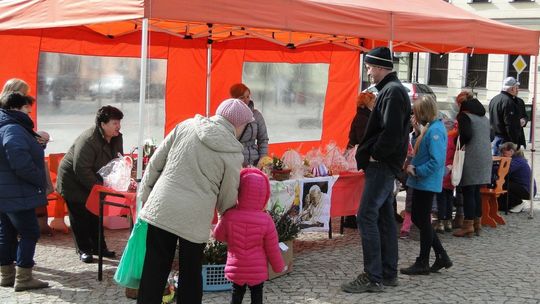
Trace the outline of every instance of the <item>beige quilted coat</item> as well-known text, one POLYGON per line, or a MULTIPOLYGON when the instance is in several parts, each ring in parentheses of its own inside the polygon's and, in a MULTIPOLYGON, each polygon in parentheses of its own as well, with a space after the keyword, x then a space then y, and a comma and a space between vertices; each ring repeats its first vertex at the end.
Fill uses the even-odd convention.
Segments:
POLYGON ((208 240, 215 207, 221 213, 236 205, 239 181, 239 174, 243 160, 242 152, 243 148, 242 144, 236 139, 234 126, 224 118, 218 115, 208 118, 196 114, 194 118, 186 120, 178 125, 170 132, 151 158, 140 185, 138 196, 144 204, 140 214, 141 218, 150 224, 179 236, 194 243, 203 243, 208 240))

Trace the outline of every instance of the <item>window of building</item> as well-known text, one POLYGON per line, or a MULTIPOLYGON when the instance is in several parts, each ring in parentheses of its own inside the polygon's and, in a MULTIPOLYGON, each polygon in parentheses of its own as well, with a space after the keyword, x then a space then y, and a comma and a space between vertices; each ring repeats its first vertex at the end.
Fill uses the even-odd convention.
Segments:
POLYGON ((261 112, 265 120, 269 135, 269 142, 274 143, 304 141, 320 140, 322 135, 322 118, 324 110, 328 78, 329 64, 325 63, 305 64, 245 62, 243 66, 242 82, 246 84, 250 89, 255 108, 261 112), (300 130, 293 133, 289 130, 300 130))
POLYGON ((467 3, 490 3, 493 1, 489 0, 467 0, 467 3))
MULTIPOLYGON (((47 131, 54 140, 47 147, 46 153, 65 153, 83 131, 93 126, 97 110, 102 106, 111 105, 120 109, 123 113, 122 127, 124 150, 127 153, 138 144, 138 131, 139 127, 138 118, 140 58, 132 58, 71 55, 58 53, 42 52, 39 59, 37 94, 37 129, 47 131)), ((144 137, 153 139, 157 142, 163 140, 165 120, 165 103, 164 98, 167 61, 163 59, 149 59, 150 69, 147 83, 144 119, 144 137)))
POLYGON ((518 58, 519 55, 509 55, 508 58, 508 75, 506 76, 511 76, 517 79, 520 83, 520 89, 528 89, 529 83, 529 78, 530 56, 528 55, 521 55, 526 64, 526 66, 524 70, 518 76, 515 68, 513 65, 514 61, 518 58))
POLYGON ((442 55, 436 54, 430 54, 430 62, 429 73, 428 84, 431 85, 447 86, 448 74, 448 61, 449 55, 447 54, 442 55))
POLYGON ((467 56, 468 61, 467 64, 466 83, 466 87, 475 88, 485 88, 486 86, 487 77, 488 55, 486 54, 476 54, 472 56, 467 56))

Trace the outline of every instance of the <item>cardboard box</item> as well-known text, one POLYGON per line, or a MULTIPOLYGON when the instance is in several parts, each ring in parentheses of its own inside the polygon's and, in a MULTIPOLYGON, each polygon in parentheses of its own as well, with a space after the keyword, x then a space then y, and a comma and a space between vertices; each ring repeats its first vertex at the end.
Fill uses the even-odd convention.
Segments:
POLYGON ((282 256, 288 268, 286 272, 279 273, 275 273, 272 269, 272 268, 269 263, 268 265, 269 279, 270 280, 288 273, 292 271, 293 265, 293 241, 291 240, 292 241, 288 241, 282 242, 289 248, 285 251, 281 251, 282 256))

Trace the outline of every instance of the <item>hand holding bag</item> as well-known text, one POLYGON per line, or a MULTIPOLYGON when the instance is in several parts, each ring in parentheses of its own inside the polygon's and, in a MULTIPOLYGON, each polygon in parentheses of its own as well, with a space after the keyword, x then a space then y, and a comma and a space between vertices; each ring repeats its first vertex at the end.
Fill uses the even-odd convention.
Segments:
POLYGON ((462 147, 460 143, 460 138, 458 137, 456 145, 456 148, 453 160, 453 163, 451 175, 451 181, 452 185, 457 186, 458 186, 460 182, 462 177, 463 169, 465 154, 465 146, 462 147))

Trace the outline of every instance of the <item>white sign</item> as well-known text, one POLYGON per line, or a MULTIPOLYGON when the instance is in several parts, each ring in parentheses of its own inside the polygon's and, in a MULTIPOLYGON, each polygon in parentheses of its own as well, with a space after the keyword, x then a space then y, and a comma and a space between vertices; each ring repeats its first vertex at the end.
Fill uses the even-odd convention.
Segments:
POLYGON ((523 71, 527 66, 526 62, 525 61, 521 55, 520 55, 514 60, 513 64, 513 68, 514 67, 518 74, 522 73, 523 71))

